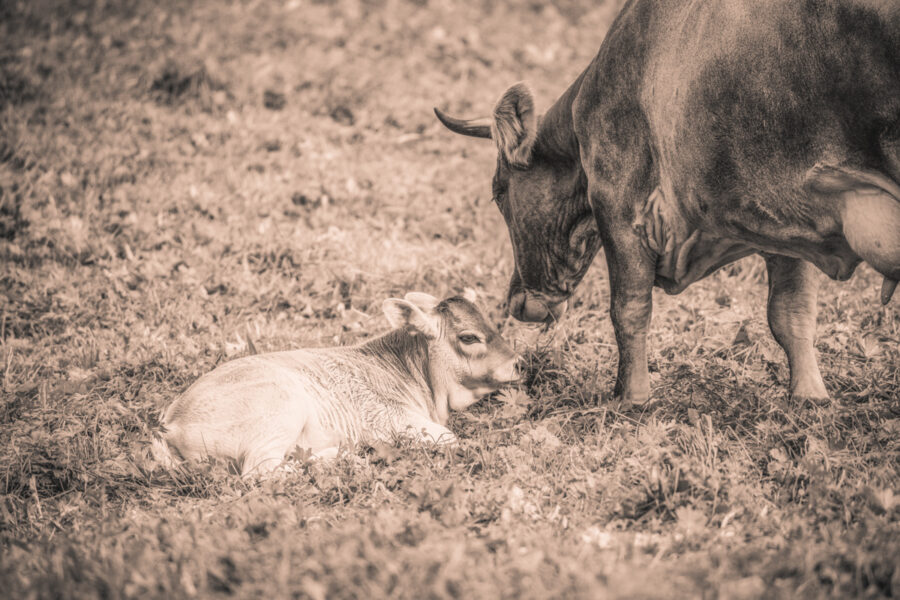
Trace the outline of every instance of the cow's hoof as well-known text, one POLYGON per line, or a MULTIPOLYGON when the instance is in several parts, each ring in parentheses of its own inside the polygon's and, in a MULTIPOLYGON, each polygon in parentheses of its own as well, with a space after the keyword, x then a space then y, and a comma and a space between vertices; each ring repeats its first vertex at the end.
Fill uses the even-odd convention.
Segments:
POLYGON ((651 400, 650 396, 632 396, 616 395, 610 403, 610 408, 619 412, 629 412, 642 410, 651 404, 651 400))
POLYGON ((792 394, 791 397, 791 402, 798 407, 827 407, 831 405, 832 401, 829 396, 814 395, 792 394))
POLYGON ((810 405, 819 406, 825 406, 830 404, 831 400, 823 385, 818 386, 799 386, 790 392, 791 401, 798 406, 810 405))

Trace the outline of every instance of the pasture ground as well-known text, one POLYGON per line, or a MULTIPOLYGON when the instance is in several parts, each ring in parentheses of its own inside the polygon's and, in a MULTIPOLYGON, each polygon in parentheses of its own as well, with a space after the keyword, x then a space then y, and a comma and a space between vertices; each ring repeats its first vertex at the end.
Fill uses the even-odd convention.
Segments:
POLYGON ((508 84, 527 79, 546 108, 591 60, 619 4, 579 0, 328 0, 164 2, 9 0, 0 6, 0 595, 11 598, 228 597, 363 598, 759 598, 900 596, 900 302, 883 309, 877 301, 879 279, 865 266, 847 283, 825 281, 820 298, 819 359, 834 401, 826 406, 801 405, 786 398, 787 364, 765 325, 765 270, 760 259, 744 260, 674 297, 657 294, 651 342, 654 404, 624 412, 609 403, 616 362, 602 255, 577 293, 574 309, 549 333, 505 321, 500 307, 513 262, 505 227, 489 196, 495 153, 489 142, 459 138, 442 129, 430 111, 434 104, 462 115, 485 113, 508 84), (357 449, 328 464, 297 463, 294 471, 264 482, 243 481, 213 463, 188 474, 166 474, 145 459, 147 439, 160 410, 194 379, 224 360, 252 352, 356 342, 385 330, 380 301, 414 289, 442 295, 474 287, 484 306, 528 357, 527 385, 483 401, 451 422, 463 441, 453 450, 414 445, 357 449))

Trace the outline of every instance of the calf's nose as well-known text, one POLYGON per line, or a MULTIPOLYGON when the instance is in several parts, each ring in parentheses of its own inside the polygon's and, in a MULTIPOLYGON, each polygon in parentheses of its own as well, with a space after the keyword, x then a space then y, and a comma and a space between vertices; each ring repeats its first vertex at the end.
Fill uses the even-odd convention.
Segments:
POLYGON ((516 383, 521 380, 521 366, 522 360, 520 356, 515 356, 493 371, 492 375, 493 379, 500 385, 507 385, 516 383))
POLYGON ((526 366, 525 358, 519 355, 516 355, 512 363, 512 378, 509 383, 517 383, 523 380, 523 373, 526 366))

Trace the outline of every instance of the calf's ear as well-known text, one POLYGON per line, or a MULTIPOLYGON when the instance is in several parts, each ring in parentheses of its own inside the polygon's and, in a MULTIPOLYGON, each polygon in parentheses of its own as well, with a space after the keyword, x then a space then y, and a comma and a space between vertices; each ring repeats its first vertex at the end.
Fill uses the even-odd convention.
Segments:
POLYGON ((426 313, 432 312, 439 303, 438 299, 428 294, 420 292, 409 292, 404 297, 405 300, 417 306, 426 313))
POLYGON ((510 87, 501 97, 493 109, 493 121, 491 127, 491 136, 495 141, 500 151, 511 165, 524 168, 529 165, 534 144, 537 137, 537 116, 535 110, 533 95, 528 87, 523 83, 518 83, 510 87))
POLYGON ((390 298, 383 302, 382 309, 391 326, 396 329, 409 327, 429 338, 435 338, 439 335, 438 317, 432 312, 427 313, 408 300, 395 298, 390 298))

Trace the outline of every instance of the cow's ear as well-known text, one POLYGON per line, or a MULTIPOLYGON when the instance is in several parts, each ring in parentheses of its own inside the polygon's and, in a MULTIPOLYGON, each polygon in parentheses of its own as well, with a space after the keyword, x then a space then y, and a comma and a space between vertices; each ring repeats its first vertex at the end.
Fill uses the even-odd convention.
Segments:
POLYGON ((533 95, 528 87, 523 83, 517 83, 508 89, 502 96, 495 106, 493 113, 493 122, 491 127, 492 137, 503 154, 511 165, 522 167, 526 167, 530 164, 532 150, 537 137, 537 116, 535 110, 533 95))
POLYGON ((410 328, 428 338, 435 338, 439 335, 438 316, 433 313, 426 313, 413 303, 406 300, 395 298, 389 298, 384 301, 382 307, 385 315, 392 327, 396 329, 405 328, 410 328))

